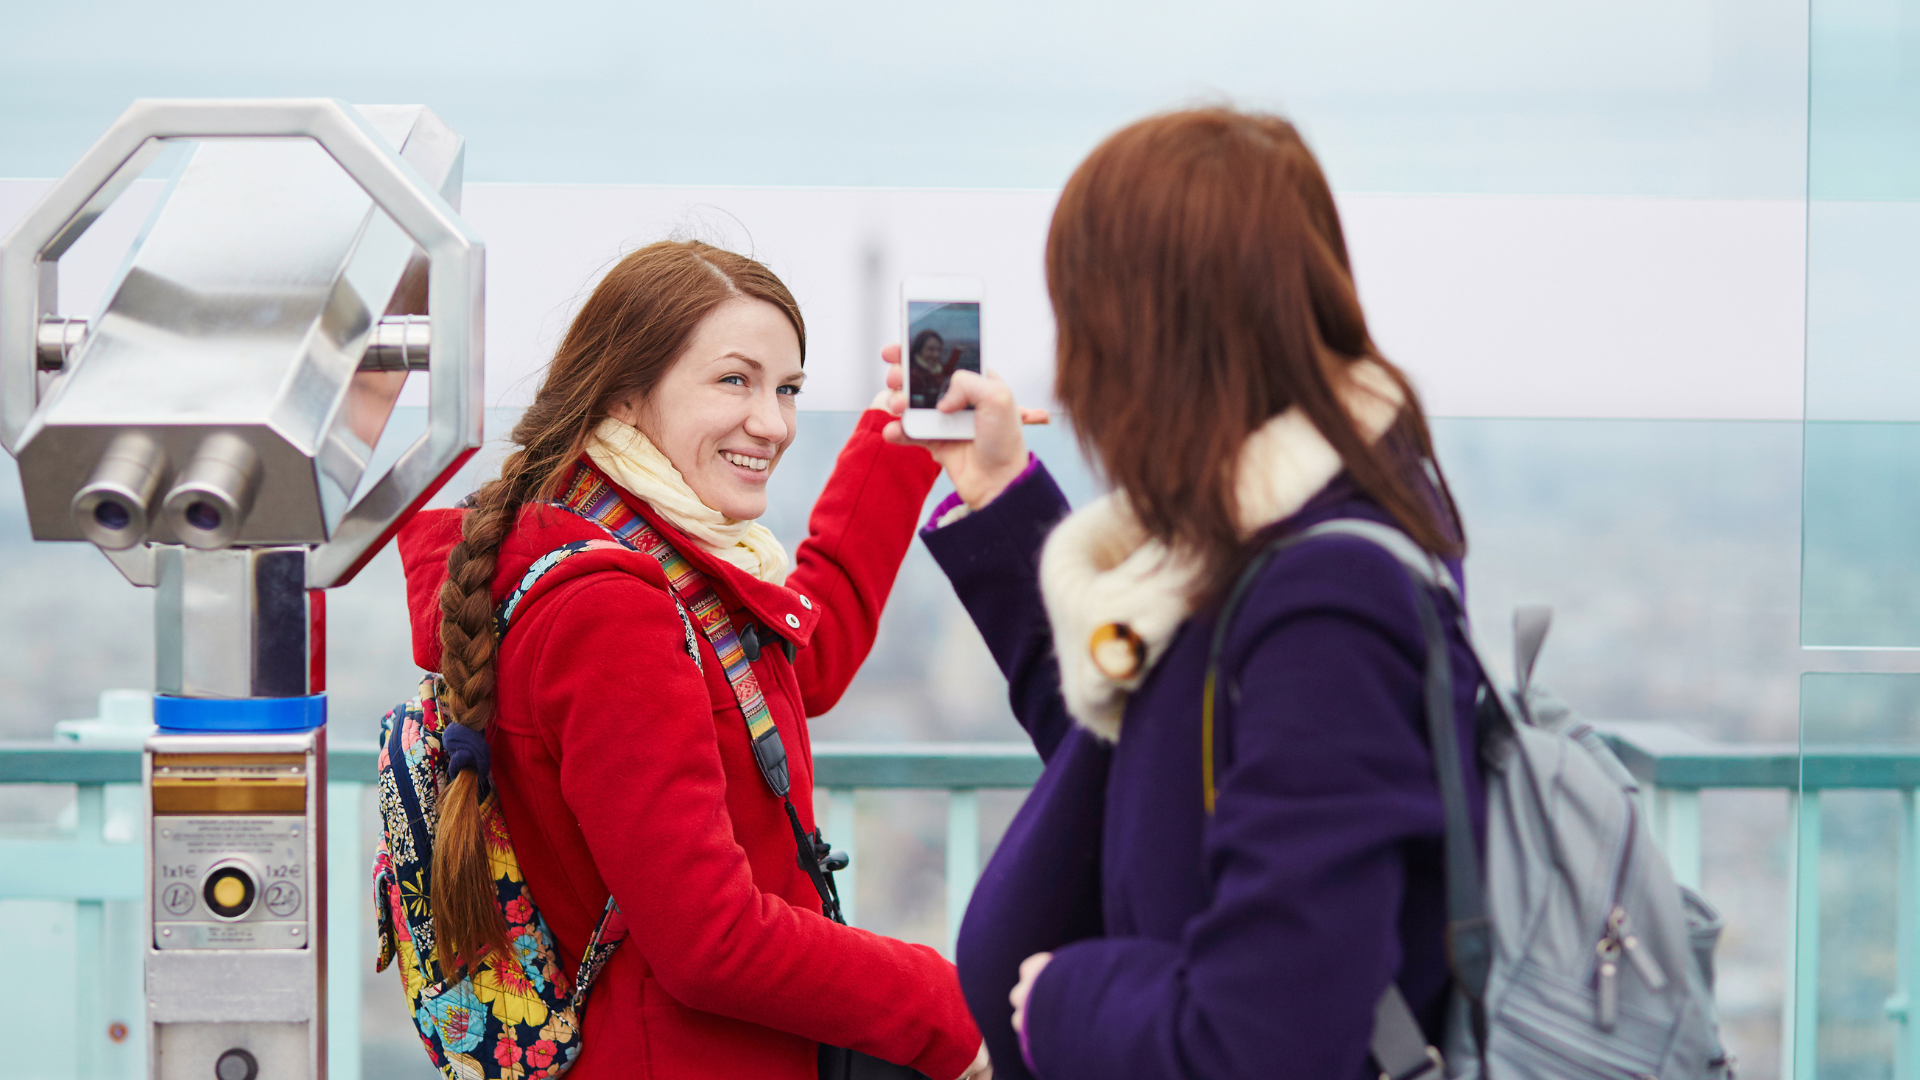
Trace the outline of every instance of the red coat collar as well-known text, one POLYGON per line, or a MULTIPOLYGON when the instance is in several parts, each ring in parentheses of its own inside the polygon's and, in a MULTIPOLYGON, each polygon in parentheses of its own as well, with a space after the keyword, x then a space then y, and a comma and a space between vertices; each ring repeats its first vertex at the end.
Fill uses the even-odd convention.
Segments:
MULTIPOLYGON (((807 645, 822 613, 818 601, 790 589, 762 581, 717 558, 661 517, 647 503, 609 481, 625 503, 658 529, 715 587, 729 607, 744 606, 755 619, 798 647, 807 645)), ((439 593, 446 577, 448 553, 460 540, 464 510, 434 510, 419 513, 400 531, 397 544, 406 576, 415 661, 424 670, 439 671, 441 662, 439 593)), ((499 554, 498 572, 492 588, 494 603, 502 602, 534 560, 571 541, 604 537, 606 532, 587 519, 548 506, 525 506, 499 554)), ((626 559, 641 559, 655 567, 649 578, 658 577, 657 563, 638 553, 609 553, 569 560, 562 573, 551 575, 548 587, 567 577, 600 569, 603 557, 616 566, 626 559)))
POLYGON ((623 488, 589 461, 582 459, 582 466, 591 469, 616 491, 627 506, 654 526, 689 562, 713 583, 724 599, 729 599, 748 609, 756 620, 798 647, 805 647, 821 615, 819 604, 812 598, 781 585, 763 581, 716 556, 660 515, 649 503, 623 488))

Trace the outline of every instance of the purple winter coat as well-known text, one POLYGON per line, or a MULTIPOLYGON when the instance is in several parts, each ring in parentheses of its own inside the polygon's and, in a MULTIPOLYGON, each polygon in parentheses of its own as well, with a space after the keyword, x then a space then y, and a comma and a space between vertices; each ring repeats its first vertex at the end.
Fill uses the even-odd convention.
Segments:
MULTIPOLYGON (((1045 771, 984 870, 961 928, 956 954, 964 992, 989 1046, 997 1080, 1121 1080, 1157 1078, 1352 1080, 1377 1076, 1367 1052, 1375 1003, 1395 979, 1437 1045, 1451 985, 1443 948, 1442 810, 1425 733, 1421 683, 1425 652, 1408 576, 1392 556, 1359 538, 1318 538, 1283 553, 1261 573, 1225 642, 1222 683, 1240 690, 1221 731, 1231 759, 1218 778, 1217 812, 1209 820, 1202 804, 1199 703, 1214 612, 1190 617, 1125 709, 1121 739, 1110 746, 1071 721, 1060 695, 1055 648, 1037 584, 1040 545, 1069 507, 1044 468, 1035 467, 983 509, 923 535, 1009 680, 1012 707, 1046 762, 1045 771), (1041 950, 1055 953, 1027 1003, 1027 1065, 1010 1023, 1009 995, 1021 960, 1041 950)), ((1478 667, 1456 629, 1451 646, 1459 737, 1477 833, 1484 835, 1483 783, 1472 736, 1478 667)), ((1393 522, 1343 474, 1262 539, 1342 516, 1393 522)), ((1435 597, 1451 626, 1452 601, 1435 597)))

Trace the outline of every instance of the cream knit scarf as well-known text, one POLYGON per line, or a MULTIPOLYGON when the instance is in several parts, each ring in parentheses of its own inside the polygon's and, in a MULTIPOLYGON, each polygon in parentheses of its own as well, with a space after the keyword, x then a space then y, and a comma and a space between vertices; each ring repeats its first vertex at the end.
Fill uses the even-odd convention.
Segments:
POLYGON ((712 554, 763 581, 783 585, 789 566, 787 552, 771 531, 754 520, 733 520, 704 504, 667 457, 638 429, 609 416, 599 425, 588 442, 587 453, 592 462, 621 487, 646 501, 656 512, 712 554))
MULTIPOLYGON (((1042 592, 1053 633, 1064 701, 1077 722, 1108 741, 1117 741, 1128 694, 1137 689, 1191 612, 1189 595, 1202 569, 1196 557, 1148 537, 1120 492, 1096 500, 1065 518, 1052 532, 1043 549, 1040 567, 1042 592)), ((1240 530, 1245 537, 1297 511, 1342 470, 1342 458, 1296 406, 1270 419, 1246 439, 1236 466, 1236 493, 1240 530)), ((1364 360, 1351 366, 1341 400, 1365 437, 1375 441, 1393 424, 1402 403, 1398 388, 1379 365, 1364 360)))

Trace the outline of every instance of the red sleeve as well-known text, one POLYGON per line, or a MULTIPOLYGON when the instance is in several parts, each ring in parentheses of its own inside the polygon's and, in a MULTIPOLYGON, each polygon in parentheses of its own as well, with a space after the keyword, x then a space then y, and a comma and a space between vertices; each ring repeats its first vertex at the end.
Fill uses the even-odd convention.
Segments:
POLYGON ((797 654, 795 666, 807 716, 818 716, 834 706, 871 650, 884 605, 912 539, 919 515, 940 468, 923 448, 888 444, 880 434, 892 417, 883 411, 867 410, 839 456, 835 469, 812 512, 807 539, 800 545, 787 586, 821 606, 821 616, 807 647, 797 654))
POLYGON ((558 601, 534 659, 535 714, 558 743, 561 795, 574 814, 601 876, 630 921, 628 948, 638 947, 663 989, 688 1006, 911 1064, 934 1078, 958 1077, 980 1045, 951 965, 933 950, 839 925, 757 888, 727 810, 724 773, 706 685, 683 649, 684 632, 669 598, 658 588, 623 574, 602 574, 558 601))

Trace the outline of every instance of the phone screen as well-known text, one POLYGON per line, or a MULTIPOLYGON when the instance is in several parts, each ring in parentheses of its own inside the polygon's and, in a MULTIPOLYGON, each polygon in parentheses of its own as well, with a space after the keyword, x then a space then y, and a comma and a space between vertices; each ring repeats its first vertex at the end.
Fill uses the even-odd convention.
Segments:
POLYGON ((981 371, 980 324, 980 305, 977 301, 949 302, 908 300, 907 366, 908 372, 909 407, 915 409, 933 409, 945 393, 955 370, 981 371))

